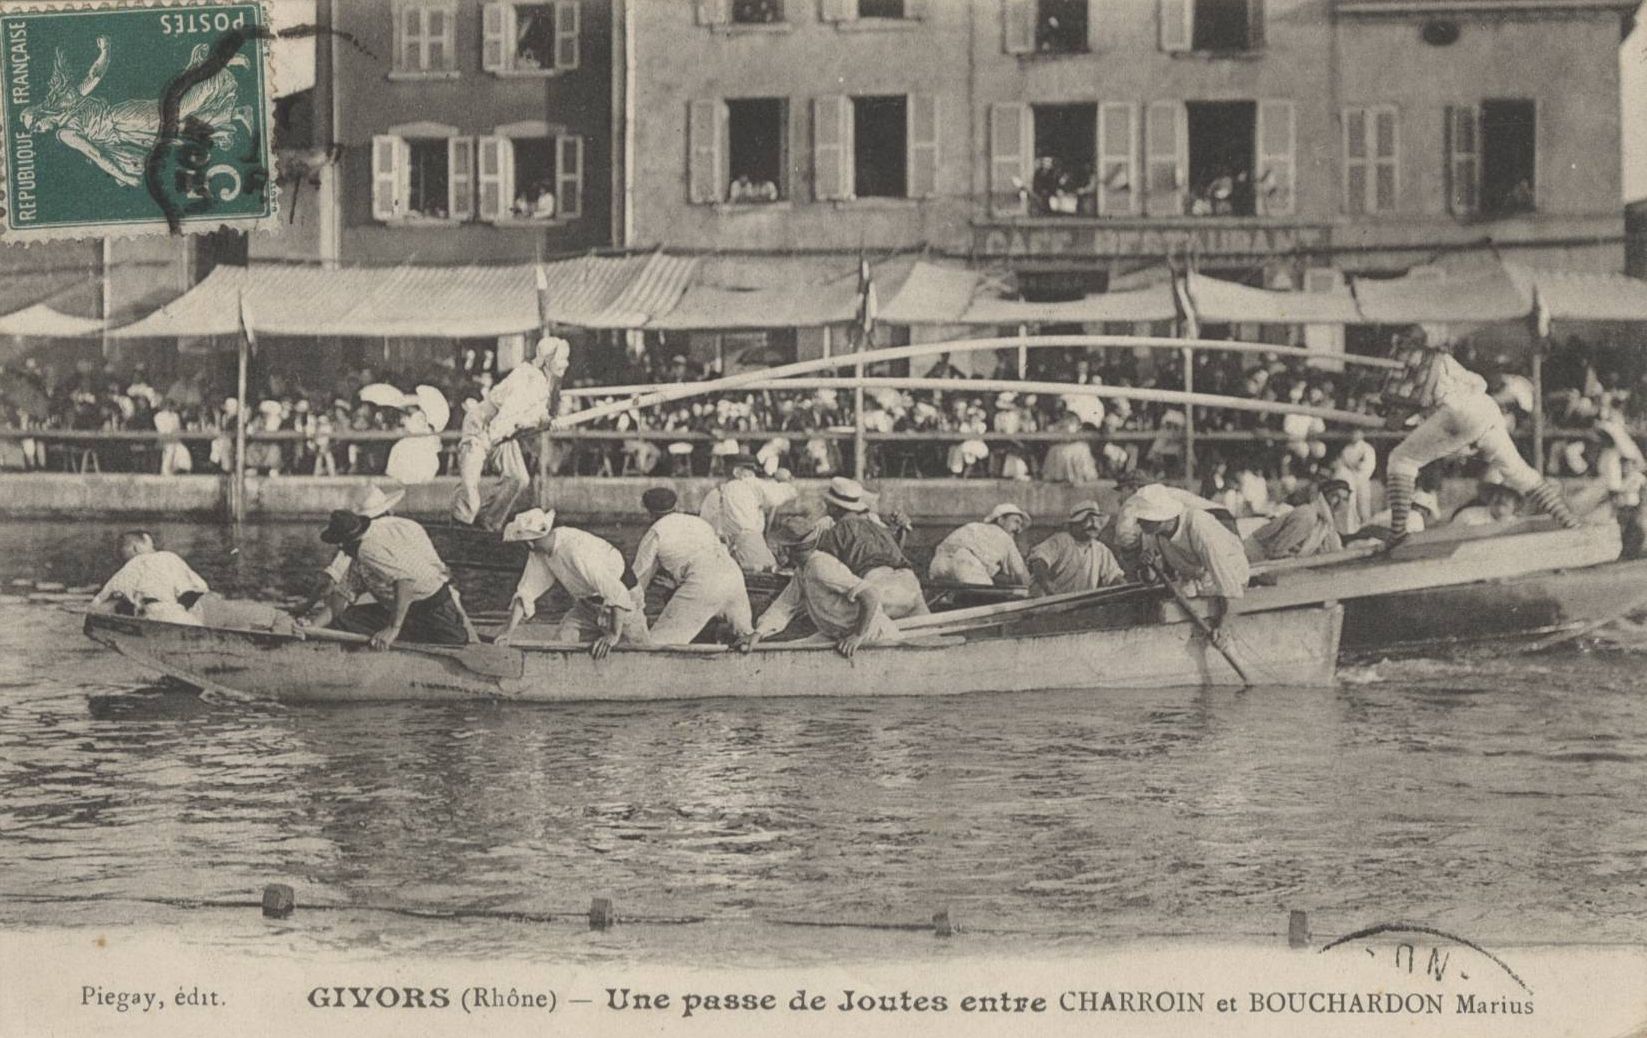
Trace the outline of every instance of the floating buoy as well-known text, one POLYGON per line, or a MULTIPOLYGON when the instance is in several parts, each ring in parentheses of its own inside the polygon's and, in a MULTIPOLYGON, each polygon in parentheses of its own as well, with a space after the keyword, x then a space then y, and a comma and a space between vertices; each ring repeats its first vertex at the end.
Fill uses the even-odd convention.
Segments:
POLYGON ((263 892, 261 909, 263 916, 270 918, 285 918, 291 915, 295 908, 295 896, 292 886, 276 883, 266 885, 263 892))
POLYGON ((1304 910, 1290 910, 1288 921, 1288 947, 1297 948, 1307 947, 1309 939, 1307 915, 1304 910))
POLYGON ((609 898, 596 897, 592 899, 589 911, 589 925, 591 930, 602 931, 608 930, 615 921, 612 902, 609 898))
POLYGON ((956 930, 951 918, 949 909, 945 907, 934 913, 932 919, 935 936, 945 938, 953 936, 956 930))

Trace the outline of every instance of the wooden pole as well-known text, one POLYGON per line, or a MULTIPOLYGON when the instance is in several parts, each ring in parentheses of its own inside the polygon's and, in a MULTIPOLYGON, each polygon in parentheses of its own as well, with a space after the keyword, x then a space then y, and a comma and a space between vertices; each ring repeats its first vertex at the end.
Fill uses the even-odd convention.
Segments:
MULTIPOLYGON (((1187 405, 1184 441, 1185 481, 1192 483, 1195 479, 1195 410, 1193 405, 1187 405)), ((1184 368, 1184 389, 1187 394, 1194 394, 1194 351, 1186 347, 1182 352, 1184 368)))
POLYGON ((247 332, 243 329, 239 339, 237 371, 237 395, 238 409, 235 436, 234 464, 235 468, 231 485, 231 501, 233 522, 237 526, 243 523, 246 511, 246 431, 248 415, 248 370, 250 347, 247 332))
POLYGON ((1533 466, 1542 475, 1545 470, 1544 448, 1545 432, 1544 397, 1542 368, 1543 350, 1548 340, 1540 339, 1535 341, 1531 365, 1531 378, 1533 389, 1532 414, 1532 439, 1533 466))
POLYGON ((853 464, 854 478, 861 482, 868 477, 867 454, 867 442, 864 412, 865 408, 865 365, 861 358, 868 344, 865 339, 860 338, 854 350, 858 357, 854 366, 854 460, 853 464))

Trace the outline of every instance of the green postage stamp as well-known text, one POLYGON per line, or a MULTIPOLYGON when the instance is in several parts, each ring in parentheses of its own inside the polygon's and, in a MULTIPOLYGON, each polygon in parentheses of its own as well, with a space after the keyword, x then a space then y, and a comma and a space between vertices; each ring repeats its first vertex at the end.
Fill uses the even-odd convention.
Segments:
POLYGON ((4 197, 0 204, 0 242, 253 227, 272 222, 277 202, 269 121, 269 34, 261 4, 156 5, 133 3, 50 10, 0 6, 0 110, 3 114, 4 197))

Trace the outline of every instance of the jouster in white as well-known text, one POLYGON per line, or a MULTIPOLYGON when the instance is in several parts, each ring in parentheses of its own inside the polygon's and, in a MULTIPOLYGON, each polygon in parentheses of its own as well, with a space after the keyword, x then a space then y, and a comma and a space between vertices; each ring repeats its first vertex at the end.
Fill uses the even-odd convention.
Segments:
POLYGON ((515 434, 547 424, 555 384, 563 377, 569 364, 570 344, 564 339, 546 336, 537 341, 532 362, 517 365, 477 403, 467 404, 457 456, 461 484, 452 504, 452 518, 459 523, 478 524, 487 529, 499 529, 531 481, 515 434), (489 462, 502 477, 495 491, 483 499, 479 482, 489 462))

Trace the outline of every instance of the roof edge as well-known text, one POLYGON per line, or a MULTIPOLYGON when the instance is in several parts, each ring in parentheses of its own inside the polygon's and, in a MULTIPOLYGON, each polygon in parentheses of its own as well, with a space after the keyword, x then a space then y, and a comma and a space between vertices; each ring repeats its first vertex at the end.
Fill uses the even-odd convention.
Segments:
POLYGON ((1337 0, 1334 6, 1335 13, 1341 15, 1421 15, 1531 13, 1555 14, 1594 11, 1628 14, 1635 13, 1642 0, 1337 0))

